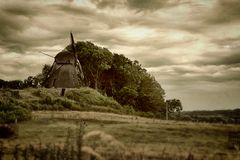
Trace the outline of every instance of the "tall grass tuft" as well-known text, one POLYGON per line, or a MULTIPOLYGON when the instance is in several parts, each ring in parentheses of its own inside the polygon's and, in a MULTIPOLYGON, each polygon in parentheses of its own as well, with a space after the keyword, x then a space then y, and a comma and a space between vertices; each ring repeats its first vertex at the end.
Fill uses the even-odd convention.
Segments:
POLYGON ((89 149, 84 148, 83 145, 83 140, 84 130, 86 126, 86 122, 81 122, 77 130, 75 138, 74 139, 71 133, 74 131, 68 130, 68 131, 65 143, 62 145, 50 144, 43 145, 40 140, 38 145, 31 145, 24 146, 19 144, 15 145, 15 146, 10 153, 5 153, 4 151, 4 147, 3 142, 0 141, 0 160, 1 160, 5 157, 3 156, 11 157, 11 159, 16 160, 23 160, 21 159, 28 160, 32 159, 41 160, 85 160, 84 156, 85 157, 89 157, 89 160, 95 159, 96 160, 100 160, 103 158, 93 151, 89 151, 89 149))

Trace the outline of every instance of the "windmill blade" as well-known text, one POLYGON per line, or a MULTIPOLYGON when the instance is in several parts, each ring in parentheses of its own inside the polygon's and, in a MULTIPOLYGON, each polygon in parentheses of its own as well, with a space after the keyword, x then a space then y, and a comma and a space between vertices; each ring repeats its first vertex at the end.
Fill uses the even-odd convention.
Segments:
POLYGON ((54 58, 54 57, 41 51, 39 52, 47 56, 54 58))
POLYGON ((75 59, 75 67, 77 67, 80 73, 80 76, 83 81, 84 78, 84 74, 83 73, 81 64, 77 57, 77 53, 76 52, 74 38, 72 32, 70 32, 71 44, 75 59))
POLYGON ((70 32, 71 42, 72 49, 75 56, 76 59, 76 57, 75 44, 72 32, 70 32))
POLYGON ((77 62, 78 63, 77 66, 80 73, 80 76, 83 81, 84 77, 84 76, 82 68, 80 63, 78 59, 77 62))

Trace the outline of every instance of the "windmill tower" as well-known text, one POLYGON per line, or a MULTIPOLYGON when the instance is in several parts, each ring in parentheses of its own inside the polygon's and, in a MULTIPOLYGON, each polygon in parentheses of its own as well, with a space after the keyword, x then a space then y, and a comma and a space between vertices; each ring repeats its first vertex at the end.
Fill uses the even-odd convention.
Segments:
POLYGON ((65 89, 68 88, 75 88, 80 87, 80 82, 84 77, 81 65, 77 57, 73 35, 74 34, 70 33, 72 50, 71 52, 65 49, 58 53, 54 58, 55 59, 53 64, 48 73, 43 85, 47 88, 55 87, 56 88, 62 88, 61 95, 62 96, 64 96, 65 89))

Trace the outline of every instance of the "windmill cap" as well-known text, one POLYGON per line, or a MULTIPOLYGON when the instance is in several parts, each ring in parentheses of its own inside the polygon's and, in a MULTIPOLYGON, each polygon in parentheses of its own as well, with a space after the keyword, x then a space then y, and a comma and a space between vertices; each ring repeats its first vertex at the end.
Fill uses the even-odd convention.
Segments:
POLYGON ((55 62, 58 63, 70 63, 74 64, 75 58, 74 54, 73 53, 66 50, 64 50, 60 52, 55 56, 55 62))

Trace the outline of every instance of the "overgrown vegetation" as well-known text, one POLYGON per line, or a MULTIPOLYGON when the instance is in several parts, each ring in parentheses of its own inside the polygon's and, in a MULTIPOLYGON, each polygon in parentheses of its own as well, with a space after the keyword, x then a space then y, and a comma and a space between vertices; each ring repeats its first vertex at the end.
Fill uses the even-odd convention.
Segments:
POLYGON ((1 100, 0 103, 0 123, 13 123, 17 121, 22 121, 29 120, 31 117, 31 111, 29 109, 21 107, 19 103, 17 101, 13 101, 15 100, 8 98, 10 99, 5 100, 1 100))
POLYGON ((29 120, 31 119, 31 112, 27 107, 27 106, 22 103, 18 102, 19 101, 15 100, 20 98, 20 95, 18 91, 14 91, 8 90, 3 93, 4 92, 0 92, 0 134, 0 138, 8 138, 19 135, 18 134, 18 129, 17 122, 19 122, 29 120))
MULTIPOLYGON (((66 91, 65 97, 59 97, 59 90, 55 89, 37 88, 39 89, 31 88, 20 90, 0 90, 0 94, 2 97, 1 106, 2 104, 1 110, 8 117, 1 116, 3 120, 7 118, 11 120, 12 123, 16 117, 10 116, 10 112, 5 113, 7 107, 9 111, 11 108, 15 108, 17 114, 21 108, 22 109, 20 114, 19 112, 19 116, 23 116, 24 111, 37 110, 50 110, 61 111, 65 110, 82 111, 90 111, 109 112, 123 114, 136 114, 145 116, 149 116, 149 113, 136 112, 132 106, 125 105, 125 106, 120 105, 118 102, 111 97, 108 97, 103 95, 97 91, 91 88, 86 87, 82 87, 79 89, 70 89, 66 91), (20 98, 11 98, 13 93, 20 98)), ((18 120, 21 121, 21 119, 18 120)))

